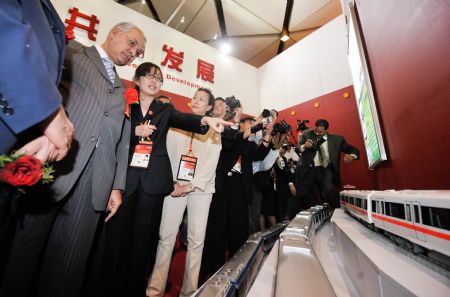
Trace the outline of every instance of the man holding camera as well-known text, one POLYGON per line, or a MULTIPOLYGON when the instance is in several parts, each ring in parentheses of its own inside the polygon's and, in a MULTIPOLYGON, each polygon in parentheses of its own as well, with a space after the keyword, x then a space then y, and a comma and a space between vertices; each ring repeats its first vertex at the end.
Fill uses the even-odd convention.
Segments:
POLYGON ((301 161, 297 169, 296 180, 299 198, 306 201, 307 206, 309 207, 315 204, 316 189, 320 193, 321 201, 330 203, 333 208, 339 207, 338 194, 336 188, 340 188, 340 153, 344 152, 344 162, 349 163, 353 160, 359 158, 359 150, 346 142, 343 136, 328 133, 329 123, 324 119, 320 119, 315 122, 315 128, 304 132, 298 144, 301 152, 301 161))

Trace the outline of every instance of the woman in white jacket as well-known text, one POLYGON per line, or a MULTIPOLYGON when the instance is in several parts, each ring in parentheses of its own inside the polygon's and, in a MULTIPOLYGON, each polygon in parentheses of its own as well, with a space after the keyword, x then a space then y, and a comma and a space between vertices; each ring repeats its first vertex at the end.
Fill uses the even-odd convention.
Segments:
MULTIPOLYGON (((163 296, 165 290, 173 249, 186 206, 188 213, 188 247, 183 284, 181 289, 180 296, 189 296, 198 288, 198 279, 204 243, 205 233, 212 196, 215 190, 215 173, 221 149, 221 136, 210 129, 205 135, 197 134, 173 128, 170 128, 167 138, 167 148, 171 163, 175 190, 170 195, 165 197, 160 228, 160 236, 155 265, 149 280, 146 295, 151 296, 163 296)), ((210 90, 200 87, 196 92, 191 102, 192 113, 199 115, 205 115, 210 112, 214 104, 214 97, 210 90)))

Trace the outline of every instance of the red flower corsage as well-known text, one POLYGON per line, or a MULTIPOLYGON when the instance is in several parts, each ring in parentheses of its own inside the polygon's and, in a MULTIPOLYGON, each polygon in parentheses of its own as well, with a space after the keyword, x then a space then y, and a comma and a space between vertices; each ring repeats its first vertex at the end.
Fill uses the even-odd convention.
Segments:
POLYGON ((66 44, 68 44, 69 40, 73 40, 75 39, 75 35, 73 29, 74 28, 70 28, 68 27, 70 26, 66 27, 65 34, 66 40, 66 44))
POLYGON ((130 87, 126 89, 125 94, 126 105, 125 110, 125 115, 128 117, 130 117, 130 105, 133 104, 137 104, 139 101, 138 91, 134 88, 130 87))

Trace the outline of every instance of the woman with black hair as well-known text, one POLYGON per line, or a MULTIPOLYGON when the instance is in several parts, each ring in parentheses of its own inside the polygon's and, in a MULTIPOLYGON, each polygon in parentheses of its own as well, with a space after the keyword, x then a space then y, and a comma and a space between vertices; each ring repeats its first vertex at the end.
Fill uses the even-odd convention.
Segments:
POLYGON ((232 125, 221 119, 180 112, 176 110, 169 100, 158 99, 158 95, 163 82, 163 74, 159 67, 152 63, 146 62, 137 67, 133 81, 138 92, 138 104, 131 104, 130 111, 131 131, 126 189, 123 198, 123 202, 115 218, 106 225, 106 245, 104 250, 103 269, 107 271, 102 284, 108 296, 143 296, 145 291, 147 267, 152 267, 156 247, 158 231, 164 198, 174 191, 171 165, 167 151, 166 140, 169 127, 181 129, 203 135, 209 131, 209 127, 214 131, 219 133, 223 131, 223 125, 232 125))

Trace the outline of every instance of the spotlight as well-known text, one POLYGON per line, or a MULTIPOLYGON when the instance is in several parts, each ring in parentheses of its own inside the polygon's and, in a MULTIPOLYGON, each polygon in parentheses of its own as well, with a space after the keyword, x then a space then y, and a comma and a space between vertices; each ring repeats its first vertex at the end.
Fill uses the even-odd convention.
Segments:
POLYGON ((288 33, 285 33, 281 35, 280 40, 283 42, 285 42, 291 38, 289 37, 288 33))
POLYGON ((231 51, 231 47, 228 42, 224 42, 224 44, 223 42, 220 48, 220 51, 224 54, 229 54, 231 51))

